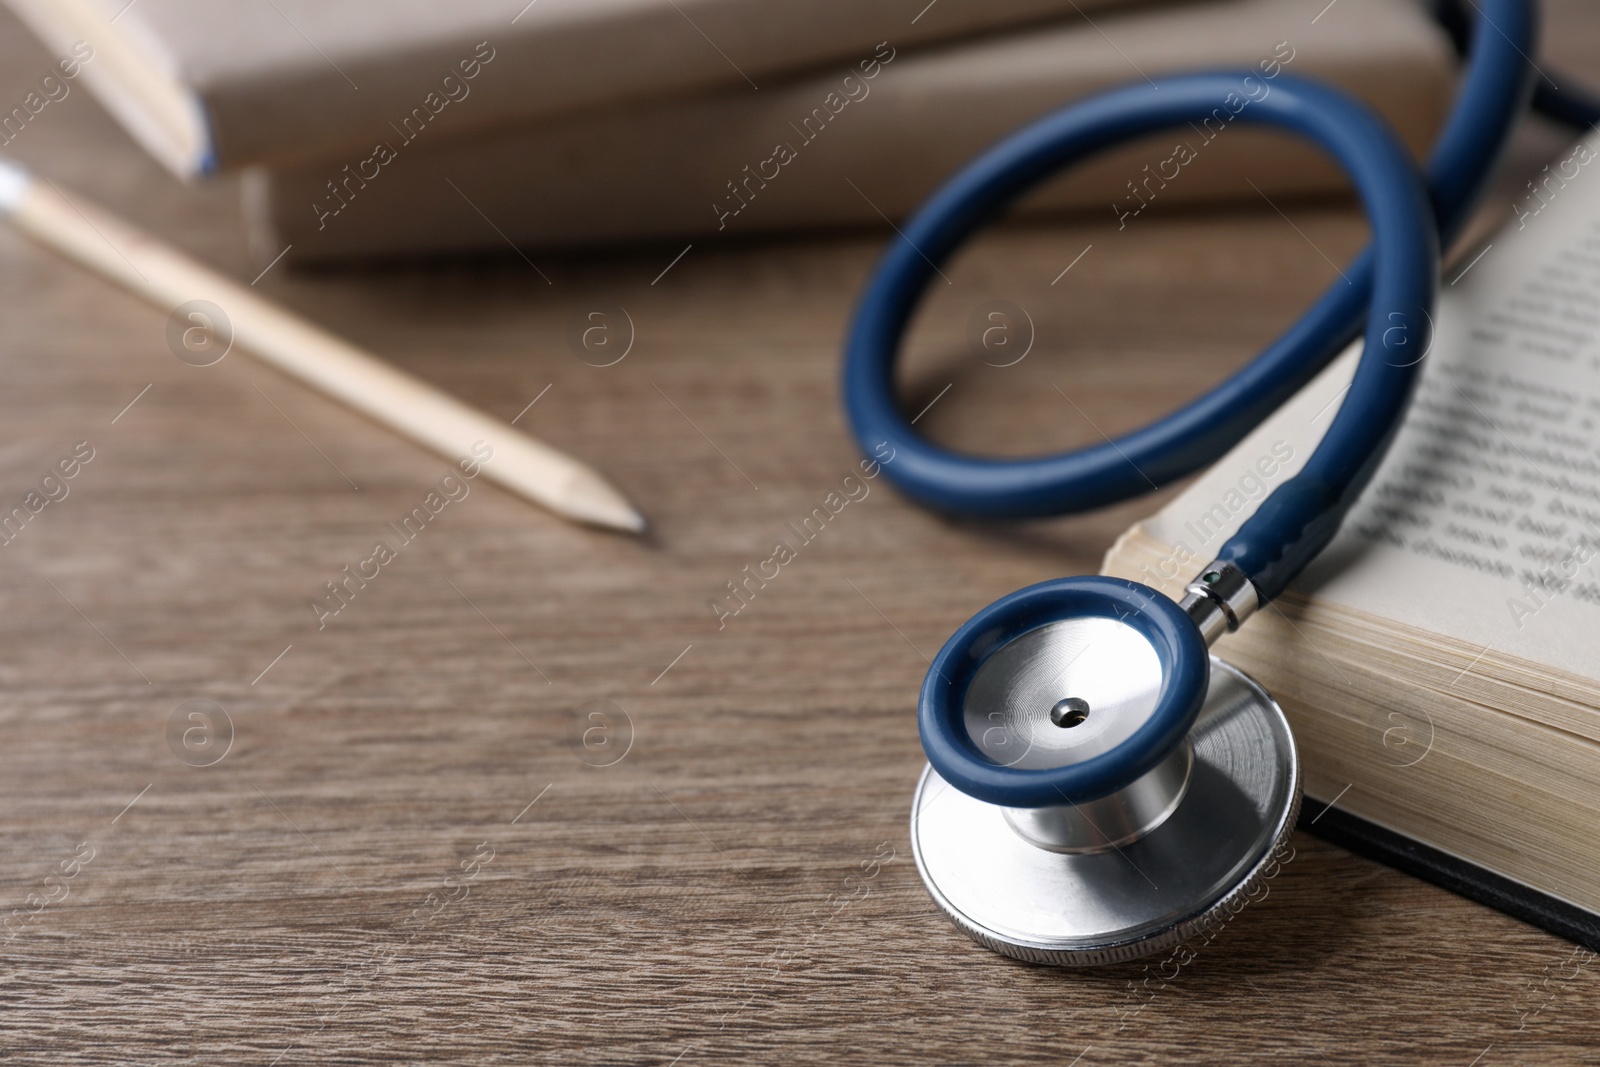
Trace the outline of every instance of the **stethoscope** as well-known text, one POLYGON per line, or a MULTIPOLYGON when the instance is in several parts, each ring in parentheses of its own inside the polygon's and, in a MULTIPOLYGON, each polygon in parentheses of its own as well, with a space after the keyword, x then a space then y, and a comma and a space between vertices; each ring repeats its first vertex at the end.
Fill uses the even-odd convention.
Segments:
POLYGON ((859 445, 909 497, 943 512, 996 518, 1058 515, 1107 505, 1192 473, 1220 457, 1364 331, 1364 349, 1344 399, 1320 443, 1297 474, 1280 485, 1188 585, 1178 604, 1138 582, 1099 576, 1066 577, 1023 588, 982 609, 952 636, 933 660, 919 697, 919 728, 928 762, 912 802, 911 841, 918 869, 932 897, 961 930, 997 952, 1045 964, 1088 965, 1121 961, 1169 948, 1232 917, 1268 875, 1296 822, 1302 787, 1293 736, 1281 709, 1258 684, 1208 651, 1279 593, 1330 542, 1398 431, 1429 345, 1441 242, 1458 234, 1526 103, 1585 128, 1600 120, 1600 100, 1534 80, 1536 13, 1531 0, 1473 0, 1475 20, 1445 2, 1438 13, 1465 56, 1461 90, 1423 178, 1388 128, 1361 104, 1333 88, 1289 75, 1198 73, 1108 91, 1037 120, 986 151, 938 190, 891 242, 864 293, 847 339, 843 383, 848 417, 859 445), (938 265, 1019 197, 1072 163, 1131 138, 1222 117, 1291 131, 1320 145, 1350 176, 1369 214, 1373 243, 1309 311, 1237 375, 1158 423, 1081 451, 1024 459, 983 459, 947 451, 919 437, 895 403, 894 370, 901 337, 938 265))

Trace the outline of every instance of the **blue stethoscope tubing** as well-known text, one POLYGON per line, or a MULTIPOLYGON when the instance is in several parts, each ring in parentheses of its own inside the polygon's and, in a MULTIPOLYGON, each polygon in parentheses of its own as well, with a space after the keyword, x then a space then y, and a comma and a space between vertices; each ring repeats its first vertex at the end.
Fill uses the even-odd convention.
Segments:
POLYGON ((1106 92, 1046 116, 1004 139, 960 171, 923 206, 890 244, 859 303, 845 346, 843 393, 852 431, 865 453, 895 456, 884 472, 905 494, 937 510, 980 517, 1033 517, 1081 512, 1143 494, 1212 463, 1313 377, 1366 326, 1368 353, 1334 422, 1299 476, 1282 484, 1218 555, 1244 569, 1263 600, 1273 598, 1329 540, 1393 437, 1425 351, 1437 268, 1432 227, 1446 243, 1457 234, 1532 92, 1535 13, 1528 0, 1477 0, 1479 32, 1473 34, 1458 99, 1431 155, 1424 191, 1411 164, 1380 121, 1339 92, 1283 73, 1268 83, 1255 74, 1195 74, 1106 92), (1075 161, 1134 137, 1209 117, 1231 94, 1252 101, 1234 117, 1308 136, 1333 154, 1355 180, 1371 218, 1376 240, 1306 314, 1237 374, 1155 424, 1080 451, 1020 459, 979 458, 949 451, 919 437, 895 403, 894 372, 901 336, 936 270, 973 232, 1002 213, 1018 196, 1075 161))
MULTIPOLYGON (((1474 0, 1477 19, 1452 31, 1466 58, 1458 98, 1431 154, 1425 180, 1387 126, 1362 105, 1337 90, 1287 74, 1268 80, 1257 73, 1197 73, 1108 91, 1041 118, 999 142, 948 180, 890 242, 863 294, 846 340, 843 391, 849 423, 863 452, 884 458, 883 471, 905 494, 938 510, 981 517, 1027 517, 1073 513, 1120 501, 1180 478, 1221 457, 1365 330, 1365 347, 1339 411, 1302 469, 1271 493, 1218 552, 1218 562, 1238 566, 1262 602, 1273 598, 1329 543, 1398 431, 1430 342, 1440 244, 1457 236, 1534 91, 1536 12, 1530 0, 1474 0), (1028 191, 1073 163, 1124 141, 1214 116, 1282 129, 1322 146, 1351 177, 1369 215, 1374 241, 1306 313, 1241 371, 1161 421, 1095 447, 1022 459, 981 458, 949 451, 919 437, 896 404, 894 378, 900 339, 938 269, 966 239, 1028 191)), ((932 663, 919 698, 919 728, 928 760, 946 781, 978 799, 1014 807, 1039 807, 1104 796, 1156 766, 1190 730, 1204 699, 1210 673, 1206 642, 1183 609, 1142 584, 1103 577, 1061 578, 1017 591, 982 610, 953 635, 932 663), (1155 649, 1164 673, 1154 712, 1132 736, 1100 756, 1065 766, 1027 770, 995 764, 980 753, 965 730, 961 703, 969 681, 990 653, 1019 635, 1056 619, 1110 616, 1136 627, 1155 649)), ((1542 103, 1560 118, 1598 118, 1586 95, 1546 90, 1542 103)))
MULTIPOLYGON (((1533 109, 1558 122, 1582 131, 1600 124, 1600 95, 1553 71, 1545 64, 1536 82, 1532 103, 1533 109)), ((1457 52, 1464 55, 1469 52, 1474 33, 1474 16, 1484 14, 1477 9, 1468 10, 1467 0, 1433 0, 1434 15, 1449 35, 1457 52)), ((1496 27, 1480 17, 1477 21, 1492 32, 1496 27)))
MULTIPOLYGON (((1199 402, 1117 442, 1084 451, 1024 460, 977 459, 950 452, 915 435, 894 401, 893 352, 939 261, 1023 193, 1072 162, 1113 144, 1238 109, 1234 121, 1274 126, 1304 135, 1327 149, 1351 176, 1367 208, 1374 237, 1367 271, 1342 286, 1367 289, 1357 308, 1366 312, 1367 349, 1345 402, 1303 470, 1278 488, 1223 550, 1254 580, 1296 570, 1324 545, 1399 423, 1421 362, 1409 352, 1426 350, 1437 276, 1437 234, 1424 187, 1402 146, 1369 112, 1335 90, 1284 74, 1269 83, 1258 76, 1219 73, 1182 76, 1104 93, 1023 129, 960 172, 905 226, 903 239, 893 243, 861 305, 849 343, 846 394, 860 444, 883 455, 882 441, 894 450, 884 472, 906 493, 938 509, 992 516, 1060 514, 1118 500, 1189 470, 1197 452, 1209 457, 1235 442, 1279 402, 1284 383, 1299 386, 1301 374, 1269 373, 1323 337, 1294 338, 1285 357, 1272 351, 1199 402)), ((1301 355, 1286 371, 1309 362, 1301 355)))

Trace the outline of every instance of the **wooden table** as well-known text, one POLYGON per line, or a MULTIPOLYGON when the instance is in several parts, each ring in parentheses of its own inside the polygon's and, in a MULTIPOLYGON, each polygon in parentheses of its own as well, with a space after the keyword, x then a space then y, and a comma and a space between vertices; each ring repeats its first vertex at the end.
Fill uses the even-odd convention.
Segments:
MULTIPOLYGON (((906 811, 921 765, 913 702, 928 656, 971 611, 1024 583, 1096 568, 1105 546, 1158 499, 1057 521, 986 526, 938 519, 874 481, 730 618, 711 606, 823 502, 857 463, 836 397, 838 338, 879 236, 697 246, 655 283, 677 247, 536 260, 550 285, 518 257, 295 277, 269 270, 258 287, 472 403, 520 424, 606 470, 654 519, 644 541, 578 529, 477 482, 321 629, 310 603, 423 498, 445 464, 237 354, 202 370, 173 358, 161 314, 0 230, 0 502, 9 508, 79 441, 95 458, 0 554, 0 904, 54 898, 4 945, 0 1058, 30 1061, 280 1064, 382 1060, 671 1063, 1188 1062, 1526 1063, 1591 1058, 1600 1035, 1598 970, 1556 938, 1304 835, 1270 893, 1177 975, 1129 965, 1082 974, 1040 969, 993 956, 952 929, 923 892, 908 850, 906 811), (626 360, 602 369, 578 360, 565 339, 573 316, 606 303, 627 308, 638 336, 626 360)), ((1297 313, 1364 237, 1349 206, 1299 204, 1274 212, 1158 213, 1121 232, 1099 219, 997 231, 962 257, 916 329, 905 400, 938 439, 999 453, 1066 446, 1137 425, 1206 387, 1297 313), (1039 342, 1019 365, 985 366, 965 341, 974 308, 1002 297, 1031 311, 1039 342)), ((233 182, 185 189, 158 172, 81 90, 39 116, 10 151, 248 281, 233 182)), ((20 99, 50 57, 5 21, 0 100, 20 99)), ((1600 35, 1567 34, 1568 57, 1600 56, 1600 35)))

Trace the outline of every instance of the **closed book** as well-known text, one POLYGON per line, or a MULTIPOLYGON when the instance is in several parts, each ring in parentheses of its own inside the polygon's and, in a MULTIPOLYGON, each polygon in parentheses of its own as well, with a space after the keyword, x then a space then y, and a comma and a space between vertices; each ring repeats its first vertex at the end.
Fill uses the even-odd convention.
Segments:
POLYGON ((425 124, 438 117, 458 131, 728 85, 755 96, 770 80, 822 62, 844 60, 886 41, 898 48, 1128 0, 448 0, 8 0, 4 0, 48 45, 64 54, 79 39, 93 46, 97 60, 85 67, 84 82, 147 149, 175 172, 186 175, 311 154, 368 148, 408 117, 425 124))
MULTIPOLYGON (((392 130, 361 151, 256 170, 248 177, 247 212, 259 254, 269 260, 288 246, 290 262, 518 246, 547 247, 635 240, 740 236, 829 226, 876 225, 904 216, 968 158, 1019 125, 1111 84, 1218 66, 1252 70, 1268 93, 1274 79, 1290 74, 1322 78, 1353 92, 1383 115, 1415 153, 1423 154, 1448 107, 1456 68, 1447 39, 1418 4, 1388 0, 1342 0, 1313 22, 1301 0, 1207 0, 1203 2, 1102 13, 953 45, 905 51, 892 43, 868 48, 848 64, 753 93, 738 89, 501 128, 472 136, 392 130)), ((1038 191, 1021 206, 1026 211, 1092 207, 1132 225, 1149 206, 1171 202, 1344 189, 1342 174, 1310 147, 1221 113, 1216 120, 1149 138, 1096 157, 1038 191)))
MULTIPOLYGON (((1305 769, 1307 825, 1462 892, 1593 946, 1600 946, 1600 455, 1600 314, 1600 142, 1592 134, 1551 163, 1512 203, 1504 228, 1447 273, 1418 389, 1395 443, 1331 546, 1278 598, 1213 650, 1272 690, 1291 721, 1305 769)), ((1105 571, 1144 582, 1176 597, 1266 495, 1301 468, 1343 403, 1358 352, 1353 348, 1154 516, 1128 531, 1106 556, 1105 571)))

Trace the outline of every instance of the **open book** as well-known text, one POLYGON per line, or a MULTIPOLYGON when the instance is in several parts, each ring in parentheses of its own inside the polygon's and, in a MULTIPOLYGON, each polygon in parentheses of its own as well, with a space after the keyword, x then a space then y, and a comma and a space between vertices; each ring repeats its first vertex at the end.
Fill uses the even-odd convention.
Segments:
MULTIPOLYGON (((1447 277, 1418 393, 1395 445, 1334 543, 1283 596, 1215 649, 1275 693, 1292 722, 1304 763, 1312 829, 1343 827, 1404 867, 1580 940, 1596 942, 1600 909, 1600 139, 1591 134, 1543 172, 1490 243, 1447 277)), ((1294 473, 1310 454, 1344 395, 1358 352, 1349 351, 1163 510, 1127 532, 1109 552, 1104 570, 1158 587, 1174 597, 1266 494, 1294 473)))

